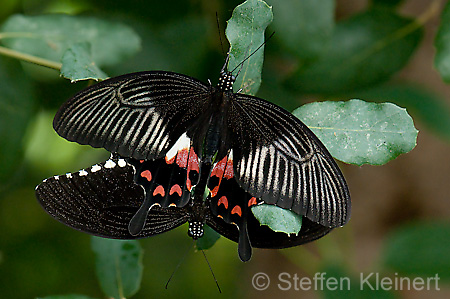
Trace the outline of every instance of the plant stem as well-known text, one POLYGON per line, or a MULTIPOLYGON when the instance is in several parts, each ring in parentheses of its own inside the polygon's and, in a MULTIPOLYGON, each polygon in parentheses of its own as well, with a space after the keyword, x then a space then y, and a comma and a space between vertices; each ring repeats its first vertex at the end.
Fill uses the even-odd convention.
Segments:
POLYGON ((62 64, 58 62, 56 62, 38 57, 31 55, 23 53, 0 46, 0 54, 3 55, 32 63, 42 66, 57 70, 59 71, 61 68, 62 64))

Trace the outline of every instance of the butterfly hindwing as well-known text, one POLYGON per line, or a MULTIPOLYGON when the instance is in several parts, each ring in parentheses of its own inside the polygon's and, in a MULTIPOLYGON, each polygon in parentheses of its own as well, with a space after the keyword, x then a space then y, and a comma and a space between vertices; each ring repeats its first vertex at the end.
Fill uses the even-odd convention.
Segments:
POLYGON ((123 159, 116 156, 105 162, 80 171, 46 179, 36 188, 36 195, 43 208, 53 217, 59 221, 71 227, 91 234, 110 238, 127 239, 141 238, 164 232, 179 226, 187 221, 187 215, 183 210, 167 209, 153 209, 148 215, 149 220, 139 235, 134 236, 129 233, 128 227, 131 220, 144 200, 145 192, 142 187, 134 183, 134 168, 123 159))
MULTIPOLYGON (((306 218, 303 218, 301 231, 298 235, 292 234, 289 235, 282 232, 275 232, 267 226, 261 225, 251 212, 247 214, 247 231, 251 247, 258 248, 278 249, 291 247, 304 244, 320 238, 329 233, 332 229, 313 222, 306 218)), ((235 242, 239 243, 240 233, 235 225, 227 223, 222 219, 217 217, 216 218, 210 217, 210 220, 206 223, 217 232, 223 236, 235 242)))
POLYGON ((134 182, 142 186, 145 191, 145 199, 135 216, 131 220, 129 228, 131 234, 136 235, 140 233, 147 220, 147 215, 151 209, 158 207, 165 209, 170 207, 181 208, 185 207, 191 199, 191 192, 193 188, 197 184, 200 177, 200 170, 199 159, 197 154, 192 146, 191 139, 184 132, 169 150, 164 158, 153 160, 138 160, 131 158, 127 158, 127 162, 134 166, 135 171, 134 182))
POLYGON ((212 169, 208 183, 209 195, 207 201, 211 214, 207 221, 208 225, 224 236, 238 243, 238 252, 241 260, 246 261, 251 258, 251 247, 264 248, 283 248, 303 244, 319 238, 331 231, 331 228, 326 227, 303 218, 303 224, 301 230, 298 235, 293 234, 289 235, 281 232, 275 232, 268 227, 260 224, 251 211, 252 206, 264 203, 262 200, 253 196, 247 192, 239 185, 234 176, 233 163, 233 151, 231 150, 228 155, 218 161, 212 169))
POLYGON ((209 195, 207 199, 207 203, 213 216, 211 221, 217 223, 216 219, 220 219, 228 225, 232 225, 236 227, 230 229, 238 231, 239 235, 238 240, 238 250, 241 260, 246 261, 250 259, 251 255, 251 246, 248 235, 247 226, 247 222, 248 214, 251 213, 250 207, 257 204, 261 201, 252 196, 239 186, 234 178, 233 161, 233 151, 231 150, 227 155, 219 159, 213 166, 208 181, 208 185, 209 195))
POLYGON ((239 185, 255 197, 260 198, 267 204, 274 204, 282 208, 288 209, 326 227, 336 227, 344 225, 349 220, 350 210, 350 198, 348 189, 342 174, 335 162, 318 138, 297 118, 282 108, 264 100, 255 97, 239 94, 233 94, 228 125, 234 151, 235 175, 239 185))
POLYGON ((111 152, 115 152, 125 157, 150 160, 161 157, 173 144, 176 140, 203 112, 210 93, 210 87, 198 80, 181 74, 159 71, 154 71, 129 74, 109 79, 96 84, 80 92, 61 106, 54 119, 53 125, 58 134, 68 140, 97 147, 102 147, 111 152))

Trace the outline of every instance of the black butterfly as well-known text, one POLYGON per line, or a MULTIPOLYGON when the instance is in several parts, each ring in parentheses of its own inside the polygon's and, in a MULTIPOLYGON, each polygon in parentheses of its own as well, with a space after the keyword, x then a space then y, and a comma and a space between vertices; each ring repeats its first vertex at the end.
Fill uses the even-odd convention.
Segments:
POLYGON ((68 140, 97 147, 102 147, 113 153, 108 161, 77 172, 45 179, 36 189, 37 198, 46 211, 57 220, 73 228, 102 237, 122 239, 143 238, 167 231, 188 222, 188 234, 194 239, 201 237, 205 223, 222 235, 238 243, 239 258, 247 262, 251 257, 251 248, 286 248, 315 240, 347 222, 350 214, 350 196, 344 177, 323 144, 302 122, 281 107, 256 97, 232 92, 235 76, 223 69, 216 87, 185 75, 162 71, 154 71, 129 74, 109 79, 85 89, 63 104, 55 116, 53 125, 58 134, 68 140), (304 216, 301 230, 297 236, 275 231, 261 225, 251 212, 251 206, 263 203, 275 205, 304 216))

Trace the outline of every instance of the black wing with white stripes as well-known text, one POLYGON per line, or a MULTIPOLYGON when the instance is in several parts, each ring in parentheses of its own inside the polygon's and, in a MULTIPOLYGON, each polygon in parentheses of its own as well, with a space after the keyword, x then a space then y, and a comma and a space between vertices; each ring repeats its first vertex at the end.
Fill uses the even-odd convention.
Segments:
POLYGON ((211 87, 194 78, 176 73, 160 71, 152 71, 129 74, 106 80, 92 86, 80 92, 61 106, 54 119, 53 126, 58 134, 68 140, 97 147, 102 147, 111 152, 118 153, 123 156, 138 159, 153 159, 161 157, 168 149, 206 109, 205 105, 210 97, 211 87))
POLYGON ((350 197, 347 185, 339 168, 320 140, 297 118, 282 108, 260 98, 239 94, 234 94, 230 110, 228 123, 234 154, 234 168, 237 181, 247 192, 269 204, 274 204, 282 208, 289 209, 326 227, 336 227, 344 225, 349 219, 350 213, 350 197))

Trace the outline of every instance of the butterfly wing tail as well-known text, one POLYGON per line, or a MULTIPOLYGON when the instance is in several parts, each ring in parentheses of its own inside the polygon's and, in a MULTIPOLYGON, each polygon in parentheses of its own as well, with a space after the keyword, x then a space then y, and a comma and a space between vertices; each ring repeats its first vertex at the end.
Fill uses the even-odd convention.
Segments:
POLYGON ((103 164, 97 164, 88 169, 84 169, 74 173, 48 178, 36 187, 36 196, 40 204, 53 218, 70 227, 87 233, 108 238, 125 239, 132 239, 145 237, 164 232, 185 223, 187 218, 181 211, 163 210, 155 209, 151 211, 147 222, 140 234, 134 236, 130 234, 128 228, 129 224, 145 197, 145 193, 141 186, 133 182, 134 168, 122 159, 111 159, 103 164))

